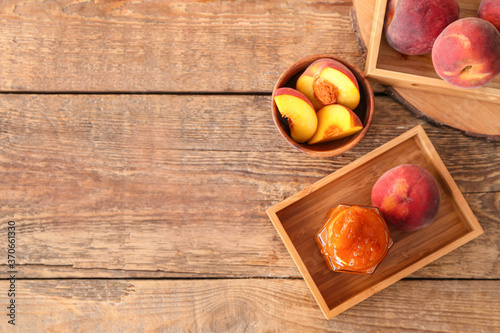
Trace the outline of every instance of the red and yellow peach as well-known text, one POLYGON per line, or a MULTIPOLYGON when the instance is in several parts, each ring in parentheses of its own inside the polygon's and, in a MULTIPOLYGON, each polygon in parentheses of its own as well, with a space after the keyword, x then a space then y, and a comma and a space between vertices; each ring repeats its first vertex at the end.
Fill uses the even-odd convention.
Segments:
POLYGON ((334 104, 341 104, 353 110, 358 106, 360 99, 360 95, 358 83, 352 72, 344 64, 332 59, 325 58, 317 60, 311 64, 297 80, 296 88, 306 96, 311 102, 317 111, 324 106, 334 104))
POLYGON ((388 42, 393 48, 402 53, 408 55, 420 55, 430 53, 432 49, 434 42, 445 27, 459 18, 460 9, 456 0, 389 0, 386 15, 386 38, 388 42))
POLYGON ((450 84, 462 88, 474 88, 482 86, 491 81, 494 77, 500 73, 500 33, 492 24, 485 20, 473 17, 469 17, 455 21, 445 28, 436 40, 432 52, 432 59, 434 67, 438 75, 450 84))
POLYGON ((309 139, 308 143, 313 144, 325 142, 343 138, 353 134, 361 130, 363 126, 358 116, 348 108, 342 105, 336 104, 325 106, 318 111, 317 110, 318 123, 318 127, 313 136, 309 139))
POLYGON ((486 20, 491 23, 500 31, 500 1, 496 0, 482 0, 478 9, 477 17, 486 20))
POLYGON ((317 129, 318 121, 315 109, 306 96, 300 92, 294 89, 285 87, 276 90, 274 94, 274 100, 278 110, 283 117, 287 118, 290 131, 290 135, 294 141, 301 143, 305 142, 313 136, 317 129))
POLYGON ((431 174, 426 170, 420 166, 409 164, 404 164, 389 170, 380 177, 374 185, 372 189, 371 196, 372 205, 378 208, 388 224, 398 229, 406 231, 414 231, 429 225, 436 218, 440 205, 441 197, 437 183, 431 174))

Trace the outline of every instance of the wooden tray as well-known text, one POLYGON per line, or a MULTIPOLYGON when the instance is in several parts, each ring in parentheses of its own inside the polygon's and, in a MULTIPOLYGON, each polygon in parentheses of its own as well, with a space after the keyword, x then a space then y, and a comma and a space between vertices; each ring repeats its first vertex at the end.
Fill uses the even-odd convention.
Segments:
POLYGON ((267 213, 327 319, 335 316, 413 272, 480 235, 484 232, 421 126, 417 126, 357 160, 283 201, 268 209, 267 213), (379 177, 385 172, 394 167, 406 163, 420 165, 429 171, 436 179, 442 196, 441 206, 436 219, 432 224, 418 231, 412 232, 390 231, 395 244, 372 276, 343 273, 331 272, 326 265, 314 238, 316 232, 321 228, 330 209, 340 203, 370 205, 371 188, 379 177))
MULTIPOLYGON (((470 91, 461 89, 462 94, 458 96, 438 93, 432 88, 424 90, 419 90, 420 86, 403 87, 393 82, 393 86, 388 89, 390 94, 418 116, 438 125, 447 125, 463 132, 467 135, 486 138, 492 141, 500 141, 500 104, 468 97, 470 91)), ((354 0, 353 21, 354 28, 362 48, 367 52, 366 45, 370 38, 374 16, 376 0, 354 0)), ((427 73, 432 65, 428 56, 403 57, 398 56, 408 63, 408 68, 416 68, 411 63, 415 61, 425 64, 427 73)), ((471 16, 479 2, 478 0, 471 0, 467 6, 465 0, 460 0, 462 16, 471 16)), ((381 47, 383 54, 394 52, 381 36, 381 47)), ((375 67, 386 70, 388 65, 385 56, 376 60, 382 62, 375 67)), ((490 89, 489 85, 495 88, 495 94, 498 88, 500 79, 497 77, 494 82, 486 86, 490 89)), ((396 67, 401 67, 401 63, 396 62, 391 69, 397 72, 396 67)))
MULTIPOLYGON (((500 103, 500 76, 497 76, 493 81, 482 87, 474 89, 462 89, 449 84, 438 76, 434 69, 430 54, 418 56, 412 56, 404 55, 395 50, 387 43, 386 39, 383 35, 383 28, 387 2, 389 0, 376 0, 373 20, 365 68, 365 74, 369 77, 386 84, 444 94, 460 97, 466 96, 471 99, 500 103)), ((460 17, 476 17, 478 8, 481 0, 457 0, 460 7, 460 17)))

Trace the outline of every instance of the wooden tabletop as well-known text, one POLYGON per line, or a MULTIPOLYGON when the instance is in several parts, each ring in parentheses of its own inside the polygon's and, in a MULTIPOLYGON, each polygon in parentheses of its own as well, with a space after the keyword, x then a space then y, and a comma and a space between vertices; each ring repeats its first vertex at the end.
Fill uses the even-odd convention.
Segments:
POLYGON ((500 149, 498 143, 469 137, 452 128, 434 126, 416 117, 384 93, 384 87, 373 83, 376 94, 376 110, 372 126, 360 144, 339 157, 315 158, 296 151, 281 138, 271 119, 271 89, 282 71, 298 59, 312 54, 335 53, 362 68, 365 64, 352 27, 351 1, 200 1, 124 1, 0 1, 0 185, 1 293, 0 332, 225 332, 412 331, 499 332, 500 326, 500 149), (326 320, 267 215, 265 210, 419 124, 422 125, 484 230, 484 234, 330 320, 326 320), (15 326, 9 323, 9 306, 14 299, 15 326), (8 263, 10 240, 14 239, 14 260, 8 263))

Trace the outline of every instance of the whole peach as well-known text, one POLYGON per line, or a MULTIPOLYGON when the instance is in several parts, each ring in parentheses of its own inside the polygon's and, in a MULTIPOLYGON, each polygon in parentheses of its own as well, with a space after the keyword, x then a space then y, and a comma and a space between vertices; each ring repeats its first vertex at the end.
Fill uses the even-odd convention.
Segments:
POLYGON ((422 228, 432 223, 438 213, 441 197, 436 180, 433 177, 429 172, 420 166, 409 164, 404 164, 389 170, 380 177, 372 188, 371 197, 372 205, 379 208, 387 223, 392 226, 401 230, 408 231, 414 231, 422 228))
POLYGON ((393 4, 389 4, 388 13, 385 19, 390 20, 386 30, 386 38, 389 44, 395 49, 403 54, 412 55, 418 55, 430 53, 435 40, 445 27, 459 18, 460 9, 456 0, 398 0, 393 4), (394 14, 391 19, 390 11, 394 10, 394 14))
POLYGON ((478 9, 478 17, 486 20, 493 24, 500 32, 500 0, 482 0, 478 9))
POLYGON ((383 29, 385 32, 392 21, 395 12, 395 8, 398 0, 388 0, 387 3, 385 16, 384 23, 384 29, 383 29))
POLYGON ((491 81, 494 77, 500 73, 500 33, 492 24, 485 20, 473 17, 469 17, 455 21, 443 30, 436 40, 432 52, 432 61, 437 74, 446 81, 455 86, 463 88, 474 88, 482 86, 491 81))

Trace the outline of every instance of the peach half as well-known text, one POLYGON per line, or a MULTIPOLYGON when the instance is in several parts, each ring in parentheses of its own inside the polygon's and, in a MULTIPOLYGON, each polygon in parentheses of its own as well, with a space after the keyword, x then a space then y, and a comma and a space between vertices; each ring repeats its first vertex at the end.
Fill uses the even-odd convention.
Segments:
POLYGON ((317 111, 325 105, 338 104, 343 105, 351 109, 355 109, 359 105, 360 97, 359 86, 357 80, 351 71, 343 64, 335 60, 327 58, 323 58, 315 61, 309 65, 302 75, 298 78, 296 86, 297 90, 303 93, 311 102, 317 111))
POLYGON ((456 21, 445 28, 435 41, 432 52, 432 62, 437 74, 447 82, 455 86, 462 88, 474 88, 482 86, 493 80, 494 77, 500 73, 500 33, 493 24, 483 19, 472 17, 468 17, 456 21))
POLYGON ((289 125, 291 138, 298 143, 302 143, 307 141, 313 136, 317 129, 318 121, 314 107, 304 94, 294 89, 285 87, 276 90, 274 94, 274 100, 281 115, 287 119, 289 125))
POLYGON ((325 106, 318 111, 317 110, 318 124, 317 129, 313 136, 309 139, 308 144, 313 144, 331 141, 333 140, 340 139, 353 134, 361 130, 363 127, 362 123, 357 115, 352 110, 342 105, 334 104, 325 106))

